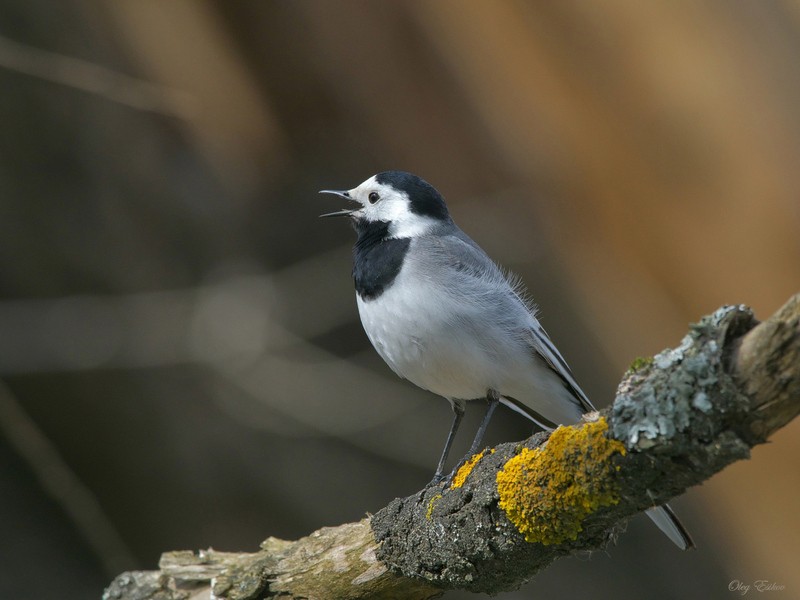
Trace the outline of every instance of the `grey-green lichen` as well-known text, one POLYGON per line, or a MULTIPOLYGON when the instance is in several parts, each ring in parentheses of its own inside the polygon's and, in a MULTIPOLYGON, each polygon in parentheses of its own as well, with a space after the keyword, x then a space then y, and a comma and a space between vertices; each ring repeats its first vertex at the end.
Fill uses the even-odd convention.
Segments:
POLYGON ((717 413, 725 413, 742 409, 746 406, 745 400, 737 394, 725 371, 725 341, 731 326, 738 331, 744 322, 753 323, 752 312, 745 306, 724 306, 695 324, 677 347, 663 351, 654 357, 648 365, 644 360, 632 367, 618 389, 610 420, 612 436, 624 442, 628 450, 642 450, 658 446, 663 441, 671 440, 685 431, 698 419, 708 421, 709 436, 719 420, 711 417, 717 413))

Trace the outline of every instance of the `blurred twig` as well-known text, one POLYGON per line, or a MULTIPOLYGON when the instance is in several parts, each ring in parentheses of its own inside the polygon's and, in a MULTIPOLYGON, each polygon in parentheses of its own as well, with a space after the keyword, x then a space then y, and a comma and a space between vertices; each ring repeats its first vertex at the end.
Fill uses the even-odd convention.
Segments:
POLYGON ((106 67, 83 60, 44 50, 14 41, 4 36, 0 36, 0 67, 47 81, 66 86, 103 97, 111 101, 140 110, 156 113, 184 120, 191 120, 200 109, 196 98, 186 92, 132 77, 106 67))
POLYGON ((317 298, 309 290, 316 285, 327 289, 329 280, 340 279, 337 267, 347 249, 302 261, 271 273, 227 273, 194 287, 125 294, 72 295, 50 299, 19 299, 0 302, 0 376, 56 372, 83 372, 105 369, 136 369, 195 364, 213 375, 218 385, 209 390, 220 409, 249 428, 280 432, 284 435, 341 437, 373 454, 414 463, 418 458, 385 441, 353 440, 353 433, 380 426, 415 410, 419 404, 403 382, 393 377, 384 377, 353 361, 338 357, 312 343, 313 338, 335 330, 356 316, 351 293, 339 299, 329 296, 324 311, 313 305, 317 298), (381 387, 380 408, 369 391, 381 387))
POLYGON ((34 473, 42 487, 70 518, 79 533, 84 538, 110 575, 117 573, 122 569, 129 569, 136 564, 135 558, 89 488, 85 486, 62 458, 56 448, 28 415, 8 388, 0 381, 0 431, 18 455, 34 473))

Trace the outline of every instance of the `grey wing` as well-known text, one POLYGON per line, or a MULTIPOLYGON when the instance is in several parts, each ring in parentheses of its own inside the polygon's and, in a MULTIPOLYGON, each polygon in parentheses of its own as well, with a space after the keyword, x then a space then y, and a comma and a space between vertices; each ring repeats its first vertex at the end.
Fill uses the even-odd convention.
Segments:
POLYGON ((573 376, 570 368, 541 325, 537 321, 531 331, 533 338, 532 345, 534 350, 547 365, 550 369, 556 373, 563 382, 568 391, 569 390, 585 412, 590 412, 596 410, 573 376))
POLYGON ((534 315, 534 308, 526 299, 520 285, 505 274, 501 270, 478 245, 459 229, 455 229, 451 235, 430 238, 430 250, 437 254, 451 267, 486 284, 493 286, 500 284, 507 287, 508 295, 521 304, 531 317, 530 340, 531 348, 542 361, 563 381, 564 385, 584 412, 590 412, 596 410, 575 379, 566 362, 534 315))

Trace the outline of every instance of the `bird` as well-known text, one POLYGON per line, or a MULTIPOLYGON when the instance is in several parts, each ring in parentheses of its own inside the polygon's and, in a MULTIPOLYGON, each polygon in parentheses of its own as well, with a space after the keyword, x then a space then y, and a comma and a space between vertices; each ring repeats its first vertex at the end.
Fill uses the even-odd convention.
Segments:
MULTIPOLYGON (((374 349, 397 375, 449 401, 454 417, 432 483, 442 482, 448 457, 468 401, 485 399, 487 407, 467 456, 476 454, 496 407, 501 403, 546 430, 579 422, 584 414, 596 410, 537 318, 537 311, 521 281, 503 270, 454 222, 442 195, 428 182, 409 172, 393 170, 378 173, 351 190, 320 190, 352 202, 351 207, 320 215, 324 217, 347 217, 356 231, 352 272, 360 321, 374 349)), ((681 550, 694 547, 693 539, 667 504, 645 511, 655 523, 681 550)))

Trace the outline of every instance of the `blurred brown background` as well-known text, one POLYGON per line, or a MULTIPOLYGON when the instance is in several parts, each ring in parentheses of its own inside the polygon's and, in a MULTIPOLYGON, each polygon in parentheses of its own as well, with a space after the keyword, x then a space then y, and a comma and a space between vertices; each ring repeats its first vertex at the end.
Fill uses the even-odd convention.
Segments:
MULTIPOLYGON (((800 288, 800 2, 773 0, 553 2, 475 1, 357 2, 178 0, 0 0, 0 287, 0 598, 93 598, 122 569, 155 568, 160 551, 188 548, 252 550, 268 535, 295 539, 321 526, 355 520, 428 482, 450 422, 448 403, 397 379, 371 350, 358 322, 349 270, 353 234, 344 224, 319 221, 316 215, 340 207, 316 190, 352 187, 381 169, 405 169, 425 177, 446 196, 456 221, 495 258, 521 276, 540 306, 543 322, 597 405, 606 405, 629 362, 679 342, 688 323, 726 303, 747 303, 764 319, 800 288)), ((765 580, 787 586, 769 597, 799 597, 799 423, 776 434, 774 442, 674 503, 698 542, 697 552, 679 553, 643 519, 634 520, 617 546, 591 556, 562 560, 509 598, 729 598, 731 582, 765 580)), ((503 412, 492 425, 489 442, 524 438, 530 426, 503 412)))

